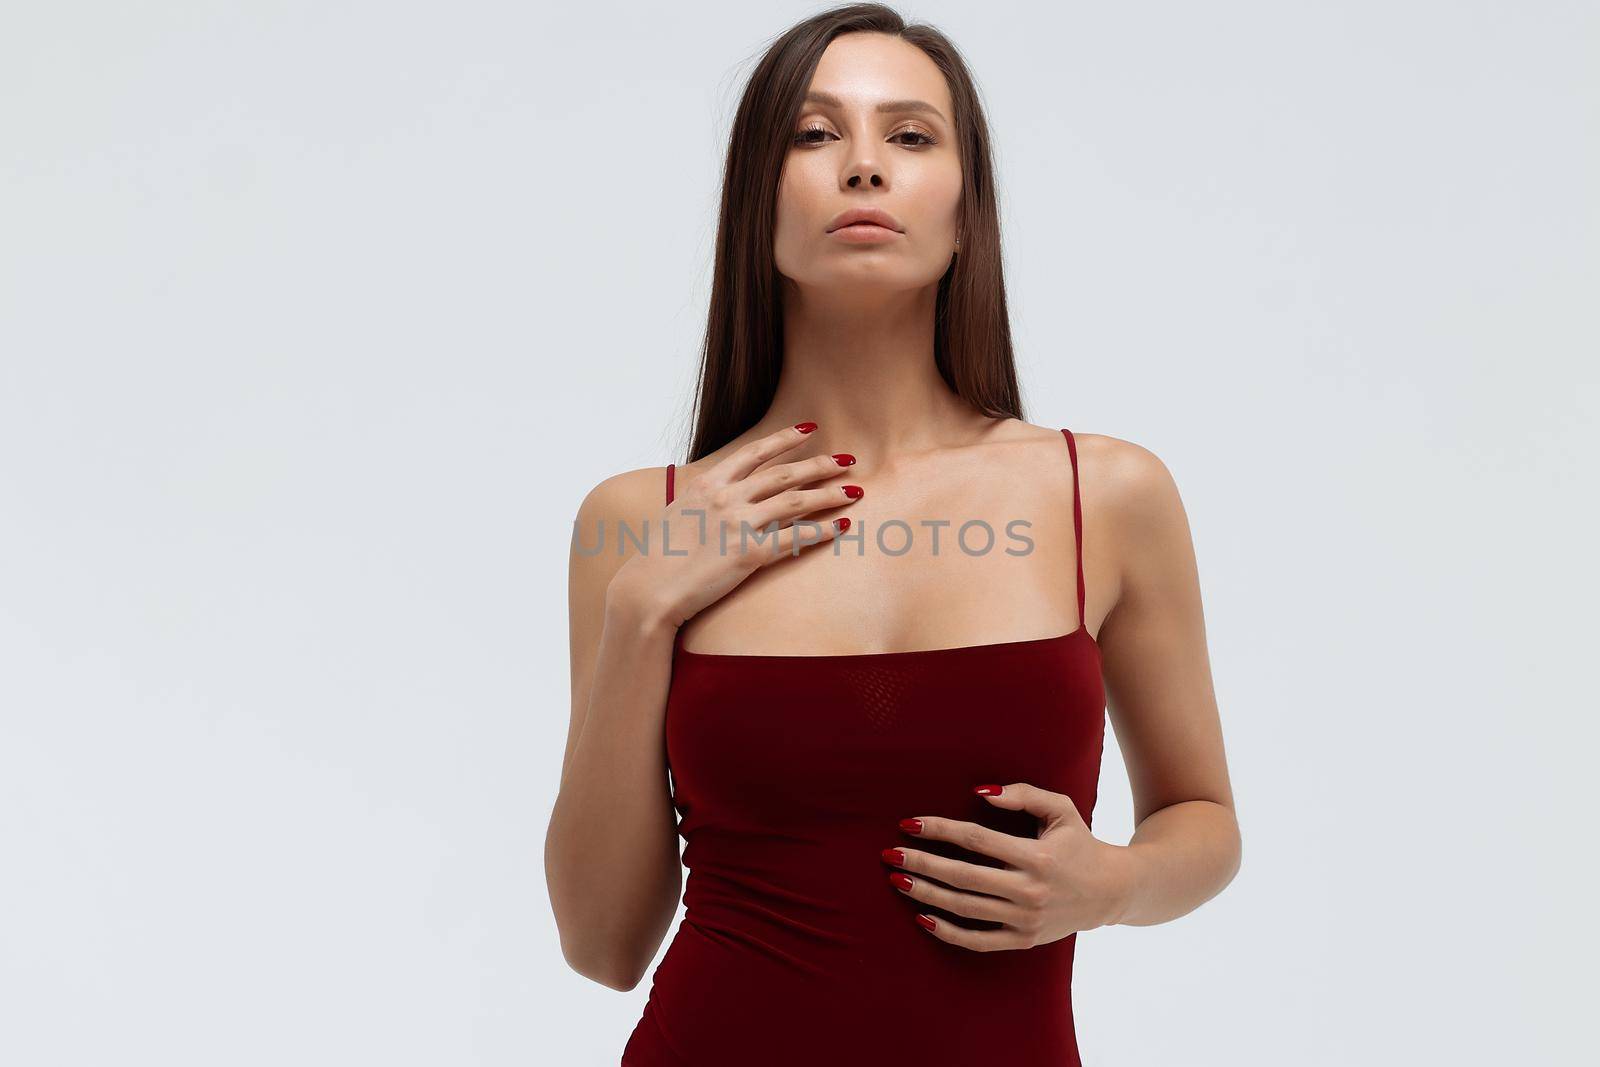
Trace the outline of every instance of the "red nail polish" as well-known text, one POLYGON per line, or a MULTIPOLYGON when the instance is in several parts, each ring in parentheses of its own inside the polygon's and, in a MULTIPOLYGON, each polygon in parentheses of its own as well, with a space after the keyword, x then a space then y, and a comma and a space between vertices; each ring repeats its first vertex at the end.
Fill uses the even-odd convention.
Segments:
POLYGON ((935 921, 930 917, 924 914, 918 914, 916 917, 918 922, 925 928, 931 931, 935 929, 935 921))
POLYGON ((918 834, 922 833, 922 821, 917 818, 908 818, 900 821, 899 826, 901 829, 911 833, 918 834))
POLYGON ((905 861, 903 850, 896 848, 885 848, 881 853, 883 860, 891 864, 899 866, 903 866, 905 861))
POLYGON ((817 423, 810 421, 806 421, 795 424, 793 428, 803 434, 809 434, 817 427, 817 423))
POLYGON ((982 785, 975 787, 974 792, 979 795, 988 795, 997 796, 1002 795, 1003 787, 999 785, 982 785))
POLYGON ((847 453, 837 453, 832 455, 838 465, 843 466, 853 465, 856 461, 854 455, 847 453))
POLYGON ((890 882, 898 889, 902 891, 909 891, 913 885, 912 879, 905 875, 899 872, 893 872, 889 877, 890 882))
POLYGON ((853 499, 857 499, 861 497, 863 493, 862 487, 855 485, 843 485, 841 488, 847 497, 853 499))
POLYGON ((834 524, 837 530, 842 532, 849 529, 851 521, 848 517, 841 517, 834 520, 834 524))

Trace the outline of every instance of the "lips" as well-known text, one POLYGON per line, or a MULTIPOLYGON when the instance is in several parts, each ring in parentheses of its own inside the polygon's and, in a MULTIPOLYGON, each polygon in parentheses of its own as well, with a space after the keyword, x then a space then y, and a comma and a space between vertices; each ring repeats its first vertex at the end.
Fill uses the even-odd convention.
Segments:
POLYGON ((903 232, 903 228, 895 217, 882 209, 871 207, 858 207, 843 212, 832 219, 827 232, 858 226, 878 227, 898 233, 903 232))

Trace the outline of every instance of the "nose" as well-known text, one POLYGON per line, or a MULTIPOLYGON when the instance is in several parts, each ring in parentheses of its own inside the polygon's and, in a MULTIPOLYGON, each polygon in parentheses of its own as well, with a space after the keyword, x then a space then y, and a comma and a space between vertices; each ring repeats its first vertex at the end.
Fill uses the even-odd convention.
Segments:
POLYGON ((881 187, 887 179, 880 164, 874 157, 876 152, 863 135, 853 139, 853 148, 844 172, 846 176, 846 185, 850 188, 860 188, 863 184, 873 187, 881 187))
POLYGON ((868 186, 875 188, 885 185, 888 178, 884 164, 878 155, 884 150, 874 139, 874 133, 865 120, 861 120, 858 126, 852 128, 850 135, 842 173, 845 177, 845 185, 852 189, 868 186))

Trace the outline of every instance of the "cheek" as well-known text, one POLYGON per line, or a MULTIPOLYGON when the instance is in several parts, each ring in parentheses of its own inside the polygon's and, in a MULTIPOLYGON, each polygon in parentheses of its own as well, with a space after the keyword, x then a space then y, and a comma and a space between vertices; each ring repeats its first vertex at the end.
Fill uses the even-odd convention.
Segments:
POLYGON ((792 262, 802 256, 811 233, 825 223, 823 204, 825 187, 818 183, 825 180, 814 165, 808 166, 805 157, 791 155, 781 175, 776 204, 774 235, 774 255, 781 269, 786 260, 792 262))
POLYGON ((959 168, 941 167, 924 173, 918 176, 916 188, 909 191, 913 200, 923 209, 920 213, 923 220, 925 232, 939 231, 942 238, 947 230, 952 236, 956 228, 961 199, 962 180, 959 168))

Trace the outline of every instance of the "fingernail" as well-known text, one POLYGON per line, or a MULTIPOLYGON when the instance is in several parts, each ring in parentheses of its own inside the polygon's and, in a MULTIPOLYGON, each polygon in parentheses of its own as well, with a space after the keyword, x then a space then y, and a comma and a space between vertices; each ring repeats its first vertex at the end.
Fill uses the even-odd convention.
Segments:
POLYGON ((883 859, 887 862, 899 866, 903 866, 905 861, 903 850, 896 848, 888 848, 883 850, 881 854, 883 859))
POLYGON ((793 428, 803 434, 809 434, 817 427, 817 423, 810 421, 806 421, 795 424, 793 428))
POLYGON ((851 499, 857 499, 861 497, 863 493, 862 487, 855 485, 843 485, 841 487, 847 497, 851 499))
POLYGON ((979 795, 984 795, 997 796, 1002 795, 1003 787, 999 785, 986 784, 975 787, 974 792, 979 795))
POLYGON ((922 833, 922 821, 917 818, 908 818, 900 821, 899 826, 901 829, 911 833, 918 834, 922 833))
POLYGON ((838 465, 843 466, 853 465, 856 461, 854 455, 847 453, 836 453, 831 455, 838 465))
POLYGON ((935 921, 928 915, 919 913, 916 917, 918 922, 926 929, 931 931, 935 929, 935 921))
POLYGON ((905 875, 899 872, 893 872, 889 877, 890 882, 898 889, 902 891, 909 891, 913 885, 912 879, 905 875))
POLYGON ((834 520, 834 524, 837 530, 842 531, 848 530, 851 520, 847 517, 841 517, 834 520))

